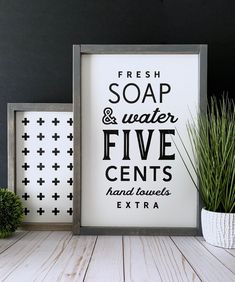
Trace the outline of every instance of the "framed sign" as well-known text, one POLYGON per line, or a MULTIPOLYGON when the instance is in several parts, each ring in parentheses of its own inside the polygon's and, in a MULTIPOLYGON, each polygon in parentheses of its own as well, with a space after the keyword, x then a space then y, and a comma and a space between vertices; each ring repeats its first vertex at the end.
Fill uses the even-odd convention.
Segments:
POLYGON ((14 104, 8 104, 8 187, 19 196, 24 206, 24 216, 23 227, 30 230, 72 230, 73 208, 73 121, 72 104, 32 104, 16 103, 14 104))
POLYGON ((207 68, 207 46, 203 45, 74 45, 74 83, 73 87, 74 95, 74 128, 75 132, 74 179, 74 234, 148 234, 195 235, 199 230, 200 224, 199 215, 200 205, 197 192, 177 151, 174 143, 180 142, 176 132, 178 131, 185 144, 190 145, 186 127, 188 120, 195 118, 198 111, 206 108, 207 68))

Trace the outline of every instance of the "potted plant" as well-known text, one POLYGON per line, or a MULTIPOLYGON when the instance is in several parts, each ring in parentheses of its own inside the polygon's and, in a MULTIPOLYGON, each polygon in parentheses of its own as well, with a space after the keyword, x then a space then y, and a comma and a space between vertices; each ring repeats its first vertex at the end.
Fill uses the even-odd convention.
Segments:
MULTIPOLYGON (((187 127, 194 157, 190 156, 189 151, 183 142, 182 138, 180 138, 187 156, 198 179, 198 184, 193 180, 193 175, 188 167, 186 167, 190 176, 194 183, 204 204, 201 214, 202 232, 205 240, 212 245, 228 248, 235 248, 235 113, 234 100, 224 97, 220 100, 212 97, 205 113, 199 113, 197 119, 188 123, 187 127)), ((180 152, 179 147, 177 149, 186 166, 186 161, 180 152)))
POLYGON ((20 225, 22 221, 23 217, 23 206, 21 202, 19 197, 12 192, 4 188, 0 188, 0 238, 4 238, 10 236, 20 225))

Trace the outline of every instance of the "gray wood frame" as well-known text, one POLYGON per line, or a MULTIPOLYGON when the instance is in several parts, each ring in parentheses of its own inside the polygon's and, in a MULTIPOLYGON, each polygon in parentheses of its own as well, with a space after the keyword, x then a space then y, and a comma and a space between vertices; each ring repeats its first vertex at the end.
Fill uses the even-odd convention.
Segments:
POLYGON ((74 218, 73 233, 75 234, 118 235, 197 235, 201 234, 200 212, 202 204, 198 196, 197 227, 195 228, 148 228, 104 227, 85 227, 81 226, 81 199, 82 187, 81 170, 82 150, 81 137, 82 133, 81 122, 82 117, 81 100, 82 96, 81 89, 81 56, 84 54, 199 54, 199 67, 200 71, 199 78, 199 89, 200 93, 199 98, 199 105, 200 111, 206 111, 207 99, 207 45, 73 45, 73 88, 74 110, 74 192, 74 218))
MULTIPOLYGON (((41 103, 10 103, 7 105, 8 125, 8 142, 7 140, 8 148, 8 189, 16 193, 17 192, 16 181, 16 112, 22 112, 26 111, 37 112, 43 111, 52 112, 54 111, 59 112, 72 112, 73 109, 72 104, 63 104, 41 103)), ((55 223, 51 222, 45 223, 28 223, 26 222, 22 224, 22 228, 28 230, 49 230, 53 231, 64 230, 72 230, 72 223, 55 223)))

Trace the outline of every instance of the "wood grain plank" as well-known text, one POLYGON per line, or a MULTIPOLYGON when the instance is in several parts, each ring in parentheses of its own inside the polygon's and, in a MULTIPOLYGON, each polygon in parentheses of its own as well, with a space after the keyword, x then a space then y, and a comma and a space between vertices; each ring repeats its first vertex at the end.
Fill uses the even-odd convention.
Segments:
POLYGON ((227 252, 231 254, 231 255, 235 257, 235 249, 226 249, 227 252))
POLYGON ((16 231, 16 232, 12 234, 12 236, 7 238, 1 239, 0 240, 0 254, 2 253, 7 249, 13 245, 18 241, 29 232, 23 231, 16 231))
POLYGON ((4 281, 42 281, 42 279, 54 264, 66 246, 68 242, 71 238, 71 232, 31 232, 30 236, 26 236, 22 238, 19 242, 15 244, 13 249, 12 247, 2 254, 6 254, 4 259, 6 266, 4 269, 3 278, 4 281), (16 249, 18 252, 15 254, 16 249))
POLYGON ((228 282, 235 282, 235 275, 227 268, 207 250, 196 238, 190 237, 172 237, 172 239, 189 262, 196 271, 198 275, 202 281, 217 282, 225 281, 228 282))
POLYGON ((39 244, 43 241, 49 236, 50 232, 30 232, 27 234, 18 241, 11 247, 9 248, 0 255, 0 277, 3 278, 7 276, 10 273, 27 258, 28 254, 36 248, 38 243, 39 244))
POLYGON ((46 275, 43 281, 49 281, 47 282, 56 281, 83 281, 88 265, 90 261, 91 257, 96 242, 97 236, 74 236, 72 238, 63 252, 56 262, 46 275))
POLYGON ((115 282, 115 281, 119 282, 123 282, 123 259, 122 240, 122 236, 99 236, 97 240, 95 248, 85 277, 85 281, 94 282, 102 281, 103 282, 111 282, 109 281, 115 282))
POLYGON ((233 256, 225 250, 225 249, 213 246, 207 243, 203 238, 204 237, 197 237, 197 240, 212 254, 225 266, 231 271, 235 274, 235 257, 233 256))
POLYGON ((125 273, 125 280, 128 281, 176 281, 200 281, 194 271, 169 237, 163 236, 158 237, 154 236, 149 237, 145 236, 137 236, 131 237, 124 237, 124 251, 125 273))

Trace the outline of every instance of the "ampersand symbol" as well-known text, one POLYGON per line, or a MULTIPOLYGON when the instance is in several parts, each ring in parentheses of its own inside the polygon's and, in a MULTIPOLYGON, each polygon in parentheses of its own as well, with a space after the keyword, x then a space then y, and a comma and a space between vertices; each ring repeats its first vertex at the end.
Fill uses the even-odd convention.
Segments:
POLYGON ((107 125, 110 124, 117 124, 116 119, 113 115, 112 117, 113 111, 111 108, 107 107, 106 107, 103 112, 104 114, 102 121, 103 123, 107 125))

